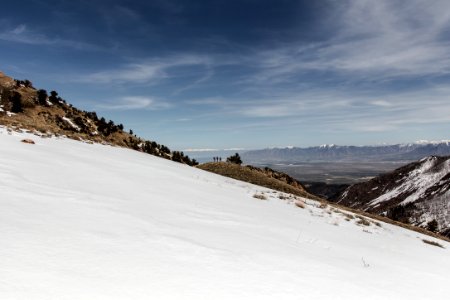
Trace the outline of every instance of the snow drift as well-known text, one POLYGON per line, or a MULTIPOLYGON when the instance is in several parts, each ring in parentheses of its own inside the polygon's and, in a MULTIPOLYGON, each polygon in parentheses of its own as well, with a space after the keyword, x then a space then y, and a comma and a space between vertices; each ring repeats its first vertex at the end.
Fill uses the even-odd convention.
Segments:
POLYGON ((297 199, 263 188, 127 149, 55 138, 45 139, 23 133, 7 133, 5 129, 0 129, 0 299, 59 299, 340 299, 442 299, 448 296, 448 271, 450 267, 449 243, 387 224, 367 220, 369 225, 363 225, 353 216, 328 207, 322 208, 314 201, 297 199), (33 138, 35 145, 20 143, 23 138, 33 138), (424 243, 423 239, 438 242, 443 248, 424 243), (305 209, 294 205, 296 201, 305 201, 305 209), (255 199, 254 194, 264 194, 267 200, 255 199))

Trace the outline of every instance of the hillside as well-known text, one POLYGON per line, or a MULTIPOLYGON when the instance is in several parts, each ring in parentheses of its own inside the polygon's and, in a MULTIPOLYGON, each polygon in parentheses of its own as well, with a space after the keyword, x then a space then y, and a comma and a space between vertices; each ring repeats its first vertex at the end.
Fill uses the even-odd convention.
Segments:
POLYGON ((432 230, 450 237, 450 156, 440 157, 432 156, 409 164, 394 171, 374 178, 366 182, 355 184, 346 189, 337 200, 339 204, 373 213, 387 216, 393 219, 425 228, 433 226, 432 230))
POLYGON ((126 132, 122 124, 116 124, 111 120, 107 121, 93 112, 83 111, 73 106, 59 96, 57 92, 51 91, 49 96, 48 91, 35 89, 29 80, 16 80, 0 72, 0 125, 4 125, 12 130, 25 129, 35 133, 40 136, 66 136, 72 139, 107 144, 129 148, 190 165, 197 165, 196 161, 191 159, 182 152, 172 151, 165 145, 161 145, 156 142, 143 139, 132 134, 132 131, 126 132))
POLYGON ((0 256, 0 298, 6 300, 67 299, 300 299, 445 299, 447 295, 450 243, 398 227, 326 206, 315 201, 288 195, 265 188, 224 177, 129 149, 81 142, 61 137, 42 138, 26 133, 10 132, 0 127, 0 256), (36 144, 20 143, 25 138, 32 138, 36 144), (255 198, 256 194, 265 195, 266 200, 255 198))
POLYGON ((391 145, 371 146, 352 146, 324 145, 315 147, 301 148, 297 147, 281 148, 274 148, 248 151, 242 154, 243 161, 250 164, 255 163, 274 163, 281 162, 285 163, 302 162, 338 162, 373 161, 414 161, 430 155, 450 155, 450 141, 431 142, 425 141, 421 141, 416 143, 391 145))
POLYGON ((207 163, 199 165, 198 168, 224 176, 250 183, 276 190, 312 199, 320 200, 320 198, 311 194, 307 193, 302 184, 286 174, 267 168, 262 169, 251 166, 242 166, 237 164, 224 162, 218 162, 214 163, 207 163))

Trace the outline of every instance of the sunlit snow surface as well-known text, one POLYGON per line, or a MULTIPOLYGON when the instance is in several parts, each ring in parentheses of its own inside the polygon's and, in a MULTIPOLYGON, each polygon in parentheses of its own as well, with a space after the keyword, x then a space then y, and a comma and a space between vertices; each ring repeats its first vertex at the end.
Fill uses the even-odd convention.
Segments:
POLYGON ((345 216, 329 207, 321 209, 316 202, 306 200, 306 208, 297 207, 292 199, 279 199, 280 193, 212 174, 190 167, 127 149, 55 138, 47 139, 24 133, 9 133, 0 128, 0 300, 53 299, 57 300, 146 299, 445 299, 449 296, 450 243, 438 241, 446 249, 423 243, 421 239, 438 240, 387 224, 363 226, 356 225, 357 218, 346 221, 345 216), (24 138, 32 138, 37 144, 32 145, 19 142, 24 138), (261 200, 253 197, 257 192, 266 194, 268 200, 261 200))

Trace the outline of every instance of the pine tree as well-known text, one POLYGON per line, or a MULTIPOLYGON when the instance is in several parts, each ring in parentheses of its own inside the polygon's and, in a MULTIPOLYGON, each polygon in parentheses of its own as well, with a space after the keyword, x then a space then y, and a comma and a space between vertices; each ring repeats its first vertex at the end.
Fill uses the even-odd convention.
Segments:
POLYGON ((48 99, 47 91, 43 89, 39 89, 37 93, 38 97, 38 101, 40 105, 45 106, 47 105, 47 97, 48 99))
POLYGON ((54 104, 58 104, 58 93, 55 91, 51 91, 50 94, 49 101, 54 104))
POLYGON ((242 161, 238 153, 234 153, 236 154, 227 158, 227 162, 234 163, 240 165, 242 164, 242 161))
POLYGON ((438 223, 434 218, 433 220, 427 223, 427 229, 432 232, 436 232, 438 228, 438 223))
POLYGON ((14 93, 11 100, 12 102, 12 106, 11 111, 14 113, 18 113, 23 112, 23 110, 21 94, 17 92, 14 92, 14 93))

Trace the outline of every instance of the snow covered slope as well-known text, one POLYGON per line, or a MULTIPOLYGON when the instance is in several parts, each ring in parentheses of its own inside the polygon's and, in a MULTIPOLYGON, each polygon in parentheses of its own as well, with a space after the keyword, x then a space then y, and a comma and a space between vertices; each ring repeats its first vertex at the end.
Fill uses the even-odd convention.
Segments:
POLYGON ((449 243, 390 225, 358 218, 327 207, 321 208, 315 201, 289 198, 276 192, 131 150, 95 144, 88 144, 66 139, 44 139, 21 133, 8 134, 0 128, 0 300, 65 299, 279 299, 445 299, 448 295, 450 260, 449 243), (21 143, 22 138, 33 138, 36 145, 21 143), (438 242, 443 248, 424 243, 422 239, 438 242), (267 200, 255 199, 255 194, 267 200))

